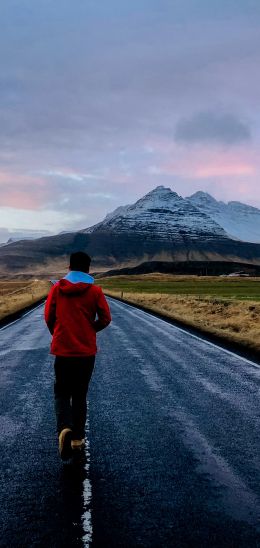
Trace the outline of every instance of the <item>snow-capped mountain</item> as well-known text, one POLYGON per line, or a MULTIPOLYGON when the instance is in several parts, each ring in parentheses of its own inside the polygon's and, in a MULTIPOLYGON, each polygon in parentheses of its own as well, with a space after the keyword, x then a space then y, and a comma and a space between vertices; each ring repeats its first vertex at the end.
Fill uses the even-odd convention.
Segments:
POLYGON ((223 228, 216 223, 212 218, 170 189, 162 186, 159 186, 131 205, 122 206, 106 216, 104 221, 85 230, 82 232, 89 233, 99 232, 104 230, 124 234, 133 232, 152 237, 161 240, 183 240, 185 236, 195 240, 205 237, 209 240, 217 237, 222 239, 228 237, 223 228))
POLYGON ((0 242, 0 246, 6 246, 11 244, 15 242, 17 242, 21 240, 31 240, 34 238, 30 237, 17 237, 12 238, 9 238, 8 241, 1 243, 0 242))
POLYGON ((223 227, 189 200, 183 198, 169 188, 159 186, 138 200, 134 204, 120 207, 105 217, 103 221, 80 232, 89 236, 91 242, 96 242, 95 250, 102 254, 114 264, 118 262, 128 264, 136 263, 142 259, 149 260, 186 260, 190 261, 199 260, 241 260, 245 262, 256 262, 260 260, 260 246, 249 244, 232 239, 226 232, 223 227))
POLYGON ((214 199, 210 194, 200 191, 185 199, 193 205, 209 216, 225 230, 227 234, 233 238, 248 242, 260 243, 260 209, 242 203, 237 201, 233 201, 226 203, 214 199))
POLYGON ((235 262, 255 264, 260 264, 260 244, 245 242, 231 238, 220 224, 190 199, 184 199, 169 188, 159 186, 138 200, 134 204, 120 207, 106 216, 104 220, 93 226, 74 233, 65 233, 30 241, 19 241, 0 248, 0 262, 3 271, 25 271, 29 268, 39 270, 40 268, 49 273, 51 268, 65 269, 68 261, 68 254, 79 250, 86 251, 93 259, 93 268, 105 269, 134 266, 147 261, 160 261, 187 262, 200 261, 235 262))
MULTIPOLYGON (((3 241, 1 241, 0 246, 6 246, 12 244, 21 240, 31 240, 46 236, 50 236, 52 232, 45 230, 26 230, 23 232, 15 231, 10 233, 7 229, 3 229, 3 233, 5 236, 7 232, 8 233, 11 234, 7 240, 3 239, 3 241)), ((1 237, 1 228, 0 230, 0 239, 1 237)))
POLYGON ((107 214, 104 220, 104 221, 108 221, 112 219, 113 218, 117 217, 121 215, 124 216, 124 215, 128 209, 132 205, 128 205, 124 206, 120 206, 118 207, 113 211, 107 214))

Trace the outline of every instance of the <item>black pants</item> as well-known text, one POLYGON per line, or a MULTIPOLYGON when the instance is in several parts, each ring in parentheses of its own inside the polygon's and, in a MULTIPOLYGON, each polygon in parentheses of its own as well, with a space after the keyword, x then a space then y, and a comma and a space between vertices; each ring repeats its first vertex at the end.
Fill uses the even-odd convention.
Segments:
POLYGON ((57 430, 59 434, 63 428, 71 428, 73 432, 73 439, 81 439, 85 437, 85 427, 87 411, 87 405, 86 398, 90 379, 93 371, 95 360, 95 355, 81 358, 77 357, 64 357, 56 356, 54 365, 55 371, 55 382, 54 386, 55 404, 55 408, 57 424, 57 430))

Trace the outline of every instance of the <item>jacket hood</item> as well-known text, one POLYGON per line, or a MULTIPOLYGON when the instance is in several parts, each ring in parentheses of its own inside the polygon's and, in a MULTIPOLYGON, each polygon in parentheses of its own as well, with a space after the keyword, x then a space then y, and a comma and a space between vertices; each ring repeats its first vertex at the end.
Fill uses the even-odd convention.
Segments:
POLYGON ((88 290, 94 282, 94 278, 88 274, 83 272, 77 271, 70 271, 65 277, 60 280, 59 285, 60 290, 64 293, 69 294, 77 294, 82 293, 88 290))

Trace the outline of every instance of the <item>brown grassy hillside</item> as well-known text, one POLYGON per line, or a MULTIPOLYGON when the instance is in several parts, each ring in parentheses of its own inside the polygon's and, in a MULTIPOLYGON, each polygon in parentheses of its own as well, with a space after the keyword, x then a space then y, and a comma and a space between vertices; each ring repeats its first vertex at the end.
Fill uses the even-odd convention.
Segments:
POLYGON ((36 302, 48 294, 50 287, 50 283, 45 280, 17 281, 9 281, 0 280, 0 320, 14 313, 19 311, 36 302))

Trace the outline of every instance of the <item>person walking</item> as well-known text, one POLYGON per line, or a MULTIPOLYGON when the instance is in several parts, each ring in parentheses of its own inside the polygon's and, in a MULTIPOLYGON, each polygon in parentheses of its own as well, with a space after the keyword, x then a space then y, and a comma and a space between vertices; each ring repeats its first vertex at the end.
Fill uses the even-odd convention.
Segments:
POLYGON ((111 321, 111 316, 109 307, 101 287, 95 285, 93 277, 89 275, 89 270, 91 259, 86 253, 79 251, 71 254, 70 259, 69 273, 63 278, 53 285, 47 298, 44 314, 46 323, 52 336, 51 352, 55 357, 54 367, 55 371, 55 381, 54 385, 55 407, 59 445, 59 450, 62 460, 68 460, 72 455, 74 450, 82 449, 85 442, 85 427, 87 411, 87 404, 86 399, 89 383, 94 367, 97 349, 96 342, 96 333, 108 326, 111 321))

